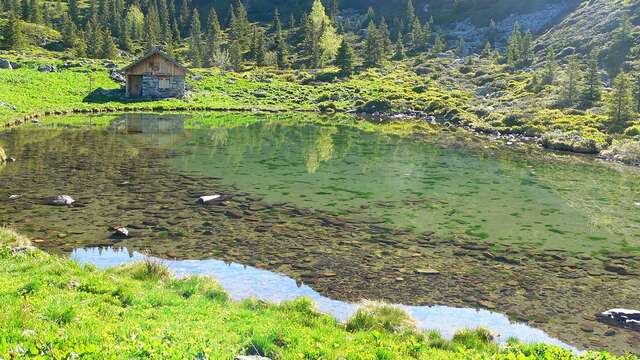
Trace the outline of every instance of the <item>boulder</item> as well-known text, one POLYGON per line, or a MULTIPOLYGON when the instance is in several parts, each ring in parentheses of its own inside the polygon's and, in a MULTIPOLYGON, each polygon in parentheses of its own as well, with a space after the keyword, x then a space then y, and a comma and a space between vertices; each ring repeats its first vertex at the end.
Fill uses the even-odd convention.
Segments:
POLYGON ((21 64, 14 62, 10 62, 11 65, 13 69, 19 69, 23 66, 21 64))
POLYGON ((114 71, 113 70, 110 74, 110 78, 114 81, 118 83, 125 83, 126 81, 125 77, 121 73, 114 71))
POLYGON ((118 227, 119 228, 116 228, 114 234, 113 232, 112 238, 117 239, 125 239, 129 237, 129 231, 127 228, 123 227, 118 227))
POLYGON ((640 331, 640 311, 619 308, 605 311, 596 315, 597 320, 604 323, 615 326, 630 329, 636 331, 640 331))
POLYGON ((218 204, 227 200, 231 197, 230 196, 218 194, 213 195, 203 196, 202 196, 198 199, 198 203, 201 204, 218 204))
POLYGON ((5 59, 0 59, 0 69, 4 69, 11 70, 13 69, 11 62, 5 59))
POLYGON ((56 67, 53 65, 45 64, 38 66, 38 71, 43 72, 53 72, 57 71, 56 67))
POLYGON ((67 195, 59 195, 54 197, 46 199, 46 204, 54 206, 72 206, 72 205, 75 201, 73 198, 67 195))

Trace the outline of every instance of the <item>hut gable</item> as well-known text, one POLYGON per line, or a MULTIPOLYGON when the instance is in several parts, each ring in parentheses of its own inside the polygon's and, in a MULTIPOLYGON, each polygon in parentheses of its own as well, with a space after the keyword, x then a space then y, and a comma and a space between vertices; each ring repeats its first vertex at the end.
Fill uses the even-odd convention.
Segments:
POLYGON ((161 98, 176 97, 183 97, 185 92, 185 84, 184 79, 189 70, 187 69, 174 59, 168 55, 158 50, 154 50, 122 70, 127 79, 126 94, 129 97, 161 98))

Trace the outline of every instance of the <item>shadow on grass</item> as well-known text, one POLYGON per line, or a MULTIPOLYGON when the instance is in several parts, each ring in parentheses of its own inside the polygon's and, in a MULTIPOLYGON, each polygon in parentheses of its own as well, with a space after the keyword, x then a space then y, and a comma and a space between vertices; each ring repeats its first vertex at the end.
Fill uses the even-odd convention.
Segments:
POLYGON ((142 97, 138 98, 129 98, 125 97, 125 90, 121 88, 119 89, 111 89, 97 88, 87 95, 83 100, 84 103, 101 104, 109 103, 114 102, 124 104, 147 102, 157 101, 159 99, 146 98, 142 97))

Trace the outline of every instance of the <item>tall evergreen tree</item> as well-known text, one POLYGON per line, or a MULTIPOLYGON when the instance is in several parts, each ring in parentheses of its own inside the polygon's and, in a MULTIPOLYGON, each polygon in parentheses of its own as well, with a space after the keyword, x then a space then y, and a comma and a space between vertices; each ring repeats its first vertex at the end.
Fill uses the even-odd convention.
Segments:
POLYGON ((288 49, 285 37, 283 33, 282 25, 280 20, 280 16, 277 8, 274 14, 274 23, 276 46, 276 62, 279 69, 283 69, 288 67, 289 63, 288 56, 288 49))
POLYGON ((167 45, 173 41, 173 34, 171 26, 171 21, 169 13, 169 8, 166 0, 158 0, 158 6, 160 25, 160 36, 167 45))
POLYGON ((635 76, 633 78, 633 92, 632 90, 635 106, 635 111, 640 114, 640 72, 636 72, 635 76))
POLYGON ((407 0, 406 12, 404 21, 409 27, 408 29, 404 29, 408 32, 410 32, 413 30, 414 20, 416 17, 415 8, 413 2, 413 0, 407 0))
POLYGON ((487 32, 487 42, 492 46, 490 47, 495 47, 498 36, 498 32, 496 23, 495 23, 494 19, 491 19, 489 24, 489 28, 487 32))
POLYGON ((87 49, 85 33, 81 30, 78 34, 78 37, 74 44, 73 51, 74 55, 79 58, 83 58, 87 57, 87 49))
POLYGON ((242 69, 243 59, 243 53, 242 46, 239 39, 231 39, 230 49, 229 50, 229 54, 231 65, 234 71, 239 73, 242 69))
POLYGON ((63 16, 63 29, 62 33, 63 43, 66 48, 71 48, 75 45, 76 39, 77 28, 68 13, 64 13, 63 16))
POLYGON ((613 89, 608 99, 608 112, 610 120, 615 126, 625 126, 628 121, 632 119, 633 115, 633 104, 632 85, 629 76, 622 70, 614 80, 613 85, 613 89))
POLYGON ((103 58, 110 59, 114 59, 118 57, 118 49, 111 34, 110 30, 104 30, 103 35, 102 47, 101 56, 103 58))
POLYGON ((26 41, 24 35, 21 21, 17 15, 13 12, 11 12, 4 31, 3 35, 6 47, 15 50, 19 50, 23 49, 26 45, 26 41))
POLYGON ((436 53, 441 53, 447 50, 447 45, 445 41, 443 36, 439 33, 437 33, 434 41, 433 50, 432 48, 433 53, 438 54, 436 53))
POLYGON ((562 83, 561 98, 561 102, 563 106, 567 107, 571 107, 575 106, 580 92, 581 72, 578 61, 576 55, 572 55, 569 59, 565 72, 564 78, 562 83))
POLYGON ((519 22, 516 22, 513 30, 508 42, 506 52, 507 64, 517 69, 522 58, 522 47, 523 35, 520 26, 519 22))
POLYGON ((345 39, 343 39, 337 53, 335 61, 336 66, 340 69, 341 74, 346 75, 350 75, 354 72, 355 66, 355 53, 350 43, 345 39))
POLYGON ((394 57, 393 55, 394 60, 398 60, 398 61, 406 59, 406 51, 404 45, 403 38, 401 33, 398 33, 394 52, 394 57))
POLYGON ((78 0, 68 0, 68 8, 67 10, 69 15, 71 19, 74 24, 79 24, 80 22, 80 12, 78 2, 78 0))
POLYGON ((458 40, 458 44, 456 48, 456 55, 459 57, 463 57, 465 54, 466 49, 465 48, 465 42, 463 37, 461 35, 458 40))
POLYGON ((544 84, 551 84, 555 82, 558 65, 556 59, 556 53, 554 47, 549 47, 547 50, 545 61, 543 81, 544 84))
POLYGON ((144 36, 145 50, 149 51, 158 45, 160 40, 161 32, 159 16, 158 12, 153 2, 149 9, 147 15, 144 19, 144 36))
POLYGON ((336 24, 338 19, 339 9, 338 0, 331 0, 330 17, 332 21, 336 24))
POLYGON ((207 66, 211 66, 213 55, 219 52, 221 48, 222 38, 222 31, 218 15, 213 5, 209 14, 207 22, 206 39, 206 47, 205 62, 207 66))
POLYGON ((338 48, 340 44, 341 38, 337 33, 330 19, 326 14, 325 9, 320 0, 314 0, 311 11, 305 22, 304 31, 304 40, 306 52, 309 56, 310 60, 310 65, 315 68, 320 67, 325 63, 329 61, 335 57, 338 48))
POLYGON ((376 22, 376 16, 373 7, 369 6, 363 22, 362 24, 362 28, 364 29, 368 29, 369 25, 376 22))
POLYGON ((179 18, 180 32, 183 36, 187 36, 190 23, 190 16, 191 12, 190 9, 189 0, 180 0, 180 13, 179 18))
POLYGON ((191 17, 190 37, 189 46, 189 56, 193 67, 201 67, 203 63, 203 57, 201 37, 201 26, 199 13, 196 7, 191 17))
POLYGON ((392 51, 393 45, 389 28, 387 23, 385 17, 382 17, 380 23, 378 30, 380 35, 385 53, 392 51))
POLYGON ((601 99, 601 88, 602 88, 600 75, 598 67, 598 54, 595 52, 590 55, 590 57, 587 62, 587 69, 582 97, 582 100, 585 106, 592 106, 601 99))
POLYGON ((39 0, 30 0, 30 9, 29 20, 33 23, 39 24, 43 24, 44 22, 44 17, 42 11, 42 5, 39 0))
POLYGON ((384 45, 381 35, 374 22, 369 24, 367 31, 367 38, 365 48, 365 67, 378 67, 382 65, 384 61, 385 56, 384 45))

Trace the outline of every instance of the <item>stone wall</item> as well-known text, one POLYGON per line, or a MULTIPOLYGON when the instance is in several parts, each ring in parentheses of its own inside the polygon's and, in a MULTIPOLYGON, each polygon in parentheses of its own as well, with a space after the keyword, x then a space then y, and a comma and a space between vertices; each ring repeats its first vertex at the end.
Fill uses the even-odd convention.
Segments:
POLYGON ((158 76, 148 75, 144 75, 142 79, 142 96, 146 98, 180 98, 184 96, 185 90, 185 81, 184 76, 176 76, 170 77, 170 87, 167 89, 159 89, 159 83, 160 81, 158 76))

